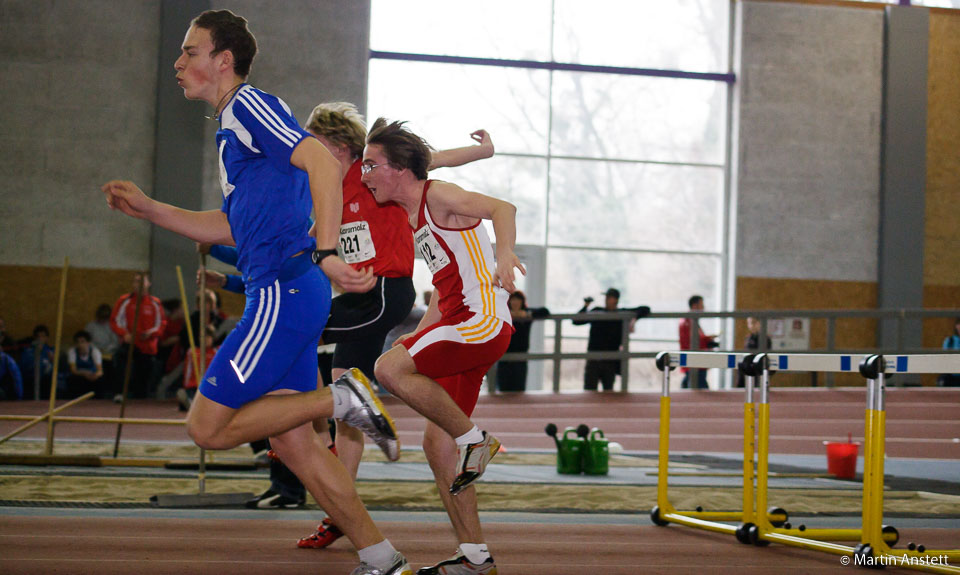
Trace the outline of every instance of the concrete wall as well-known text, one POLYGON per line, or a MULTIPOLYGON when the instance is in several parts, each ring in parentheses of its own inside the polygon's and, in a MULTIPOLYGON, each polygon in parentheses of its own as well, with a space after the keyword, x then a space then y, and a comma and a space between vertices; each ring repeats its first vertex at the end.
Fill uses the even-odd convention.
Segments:
POLYGON ((739 64, 739 147, 736 151, 739 170, 737 221, 736 267, 738 276, 856 281, 876 281, 882 75, 883 12, 827 5, 743 1, 742 6, 741 60, 739 64))
POLYGON ((109 0, 60 1, 46 0, 4 0, 0 8, 0 78, 0 101, 0 183, 0 265, 60 266, 67 255, 76 266, 117 269, 145 267, 148 260, 148 227, 144 223, 109 213, 98 188, 110 178, 122 177, 148 183, 153 177, 155 102, 159 31, 155 24, 159 14, 160 0, 117 3, 109 0))
MULTIPOLYGON (((0 94, 5 105, 0 108, 0 302, 0 313, 14 337, 27 335, 35 322, 55 325, 60 268, 66 255, 73 267, 69 277, 64 332, 67 338, 91 316, 97 303, 112 301, 129 286, 130 272, 150 265, 150 230, 146 224, 107 210, 98 186, 113 177, 137 181, 149 195, 154 177, 161 2, 170 0, 3 0, 0 4, 0 94)), ((302 123, 315 103, 334 99, 365 103, 370 6, 368 0, 347 3, 292 0, 279 4, 249 0, 216 4, 247 17, 261 47, 250 79, 255 85, 284 98, 302 123)), ((214 146, 215 122, 203 120, 209 145, 204 150, 202 205, 208 210, 221 206, 214 146)), ((153 274, 174 274, 174 266, 158 263, 153 274)), ((173 69, 159 71, 160 80, 173 82, 173 69)), ((194 270, 183 269, 188 282, 194 270)), ((177 293, 157 293, 162 297, 175 297, 177 293)))

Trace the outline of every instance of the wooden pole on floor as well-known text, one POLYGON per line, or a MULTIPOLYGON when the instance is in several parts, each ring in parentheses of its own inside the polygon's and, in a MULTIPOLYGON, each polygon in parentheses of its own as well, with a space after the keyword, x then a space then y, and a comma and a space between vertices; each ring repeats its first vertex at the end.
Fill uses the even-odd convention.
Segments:
MULTIPOLYGON (((82 396, 71 401, 57 408, 35 417, 29 420, 29 422, 23 425, 6 435, 0 438, 0 444, 14 437, 40 423, 45 420, 52 420, 54 415, 72 406, 93 396, 95 392, 88 392, 82 396)), ((48 452, 46 455, 50 455, 48 452)))
MULTIPOLYGON (((62 272, 58 306, 57 322, 55 331, 54 354, 54 359, 51 383, 48 414, 52 413, 55 407, 59 364, 62 333, 62 328, 66 287, 69 264, 69 258, 65 256, 62 272)), ((54 421, 52 417, 48 417, 48 421, 45 450, 45 455, 51 455, 53 448, 54 421)))

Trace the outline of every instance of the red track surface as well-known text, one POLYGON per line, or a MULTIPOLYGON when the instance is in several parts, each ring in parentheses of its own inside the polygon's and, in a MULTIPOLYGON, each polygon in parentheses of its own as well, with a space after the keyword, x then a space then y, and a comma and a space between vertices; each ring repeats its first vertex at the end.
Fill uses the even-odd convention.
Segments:
MULTIPOLYGON (((482 397, 473 418, 481 427, 495 432, 508 449, 553 448, 553 442, 542 432, 547 422, 556 423, 560 429, 582 423, 602 428, 610 440, 620 442, 626 450, 656 451, 658 445, 659 395, 652 393, 584 393, 555 395, 509 394, 482 397)), ((771 391, 771 454, 824 454, 823 441, 845 440, 849 433, 862 442, 865 406, 864 389, 790 389, 771 391)), ((894 389, 887 393, 886 447, 888 456, 960 459, 960 390, 937 388, 894 389)), ((686 391, 672 394, 670 452, 741 452, 742 446, 743 392, 708 392, 686 391)), ((395 419, 404 445, 419 445, 425 424, 423 418, 392 397, 385 402, 395 419)), ((124 425, 123 439, 189 441, 182 427, 124 425)), ((56 428, 57 438, 113 439, 117 425, 60 423, 56 428)), ((126 409, 127 417, 183 418, 172 402, 133 401, 126 409)), ((69 409, 64 415, 117 416, 120 407, 107 401, 89 401, 69 409)), ((37 415, 47 411, 47 402, 0 402, 0 413, 37 415)), ((6 434, 24 422, 1 421, 0 434, 6 434)), ((46 424, 37 425, 23 437, 44 437, 46 424)))
MULTIPOLYGON (((326 551, 296 549, 293 542, 311 527, 302 521, 223 519, 168 519, 17 517, 0 517, 0 573, 22 575, 32 574, 109 575, 124 573, 156 575, 251 573, 278 574, 347 574, 357 563, 352 546, 343 539, 326 551)), ((679 527, 570 525, 514 523, 487 523, 484 528, 489 546, 496 556, 500 575, 580 575, 587 573, 610 575, 665 575, 714 573, 763 574, 854 573, 836 556, 774 545, 766 548, 747 547, 736 542, 733 537, 679 527)), ((415 569, 449 556, 456 545, 451 529, 442 523, 382 522, 378 525, 399 550, 403 551, 415 569)), ((941 548, 949 544, 950 530, 901 530, 901 535, 941 548)))
MULTIPOLYGON (((343 540, 327 551, 297 550, 292 543, 314 526, 301 521, 203 518, 157 519, 145 511, 141 519, 109 516, 69 517, 0 515, 0 574, 213 574, 242 572, 271 573, 347 574, 357 562, 351 546, 343 540)), ((664 528, 650 526, 646 517, 637 517, 637 526, 530 523, 486 523, 485 534, 503 575, 629 574, 734 573, 851 573, 836 556, 774 545, 765 549, 741 546, 731 537, 675 526, 664 528)), ((492 429, 509 448, 552 448, 552 441, 543 434, 544 424, 597 426, 629 450, 656 450, 660 398, 658 394, 593 394, 483 396, 473 419, 482 427, 492 429)), ((822 441, 863 435, 864 390, 789 390, 773 390, 771 407, 773 453, 823 454, 822 441)), ((960 435, 960 390, 908 389, 891 391, 887 397, 887 449, 889 456, 960 458, 960 444, 951 441, 960 435)), ((742 445, 742 392, 677 392, 672 399, 671 452, 739 452, 742 445)), ((413 516, 410 522, 380 522, 380 527, 416 568, 449 555, 456 545, 450 528, 443 523, 419 522, 413 516)), ((387 400, 406 445, 420 442, 424 420, 396 400, 387 400)), ((122 437, 132 440, 189 441, 182 427, 125 425, 122 437)), ((957 530, 900 530, 902 541, 921 541, 930 548, 957 547, 957 530)), ((58 438, 113 439, 117 426, 63 423, 56 426, 58 438)), ((183 417, 172 403, 132 402, 126 416, 179 419, 183 417)), ((69 409, 69 415, 115 416, 119 406, 99 400, 69 409)), ((0 413, 41 414, 47 410, 47 402, 0 402, 0 413)), ((0 434, 8 433, 23 422, 0 422, 0 434)), ((25 437, 44 437, 45 424, 26 432, 25 437)))

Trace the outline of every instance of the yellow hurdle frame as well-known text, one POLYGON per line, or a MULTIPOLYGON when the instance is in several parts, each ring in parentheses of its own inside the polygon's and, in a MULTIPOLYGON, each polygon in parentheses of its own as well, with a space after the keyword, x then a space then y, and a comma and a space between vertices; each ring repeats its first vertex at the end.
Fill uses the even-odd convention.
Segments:
MULTIPOLYGON (((755 413, 752 381, 745 385, 746 399, 744 405, 743 462, 743 506, 741 511, 704 511, 700 508, 693 510, 677 510, 669 500, 668 487, 668 472, 670 417, 670 391, 669 386, 671 366, 669 354, 664 352, 658 355, 657 361, 663 372, 663 382, 660 403, 660 424, 659 431, 657 505, 651 512, 651 518, 656 525, 663 526, 673 523, 714 532, 737 535, 738 527, 720 522, 727 521, 734 521, 742 524, 753 523, 759 512, 754 507, 754 457, 755 413)), ((762 514, 766 521, 781 524, 787 521, 788 516, 785 511, 778 509, 762 514)), ((737 359, 742 359, 744 354, 737 354, 737 359)))
POLYGON ((865 452, 864 479, 863 534, 861 538, 861 544, 857 546, 856 553, 868 557, 872 557, 889 565, 937 573, 960 574, 960 566, 954 566, 926 563, 931 558, 960 559, 960 550, 955 549, 939 550, 926 549, 922 546, 905 549, 892 549, 882 537, 884 461, 885 449, 885 411, 886 371, 893 371, 893 366, 885 361, 882 355, 873 355, 865 358, 861 365, 861 372, 867 379, 866 437, 873 448, 865 452))
MULTIPOLYGON (((860 372, 867 379, 861 529, 829 529, 785 528, 775 524, 787 521, 787 514, 781 510, 758 513, 768 505, 769 411, 769 355, 737 356, 737 360, 754 361, 755 370, 761 369, 759 409, 755 410, 753 398, 754 375, 745 376, 746 400, 744 406, 743 475, 743 510, 735 512, 677 511, 668 498, 668 469, 670 413, 669 373, 676 365, 667 351, 657 355, 657 367, 663 371, 663 388, 660 400, 657 506, 651 511, 651 518, 656 525, 665 526, 674 523, 714 532, 734 534, 740 542, 762 546, 774 542, 790 546, 859 558, 862 564, 871 562, 937 573, 960 574, 960 567, 934 563, 931 558, 960 559, 960 550, 930 550, 920 546, 904 549, 892 549, 898 540, 897 530, 883 525, 883 499, 885 436, 885 373, 894 371, 893 363, 887 363, 881 355, 865 356, 860 364, 860 372), (757 462, 754 470, 754 419, 758 421, 756 448, 757 462), (831 541, 860 541, 854 548, 831 541), (721 521, 742 521, 737 528, 721 521)), ((942 370, 928 365, 913 373, 935 373, 942 370)), ((726 352, 711 355, 730 357, 726 352)))
MULTIPOLYGON (((825 542, 838 541, 858 541, 862 538, 866 524, 865 518, 861 529, 819 528, 809 529, 805 527, 797 528, 778 528, 762 517, 758 517, 755 528, 750 530, 749 539, 751 543, 762 545, 772 541, 791 546, 816 550, 839 555, 853 555, 855 547, 825 542)), ((757 497, 757 507, 766 506, 768 495, 768 467, 770 422, 769 407, 769 382, 770 378, 769 357, 765 354, 759 354, 755 360, 762 369, 760 391, 758 450, 757 497)), ((885 528, 881 537, 894 544, 898 541, 898 535, 895 529, 885 528)), ((870 451, 870 437, 865 433, 865 454, 870 451)))

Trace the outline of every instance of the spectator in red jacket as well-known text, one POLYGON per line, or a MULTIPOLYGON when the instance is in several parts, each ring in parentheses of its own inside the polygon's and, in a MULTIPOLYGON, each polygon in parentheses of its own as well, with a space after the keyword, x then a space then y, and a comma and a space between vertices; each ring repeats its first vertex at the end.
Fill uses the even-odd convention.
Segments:
POLYGON ((114 305, 110 320, 111 327, 123 343, 115 356, 116 374, 114 385, 114 401, 120 401, 123 381, 130 344, 134 345, 133 360, 133 369, 130 380, 129 397, 141 398, 148 397, 154 390, 159 379, 161 366, 157 357, 160 337, 165 327, 166 319, 160 299, 149 295, 150 281, 149 274, 134 273, 131 292, 121 296, 114 305), (141 293, 141 283, 143 295, 139 311, 139 321, 135 327, 138 293, 141 293))
MULTIPOLYGON (((691 350, 691 319, 685 318, 680 321, 679 328, 679 341, 681 350, 691 350)), ((699 338, 697 350, 706 350, 719 347, 715 335, 706 336, 698 326, 698 332, 699 338)), ((704 301, 702 296, 695 295, 689 298, 688 303, 690 311, 704 311, 704 301)), ((708 387, 706 376, 706 370, 699 369, 695 388, 700 389, 707 389, 708 387)), ((680 368, 684 375, 681 385, 682 389, 690 387, 690 375, 687 368, 680 368)))

